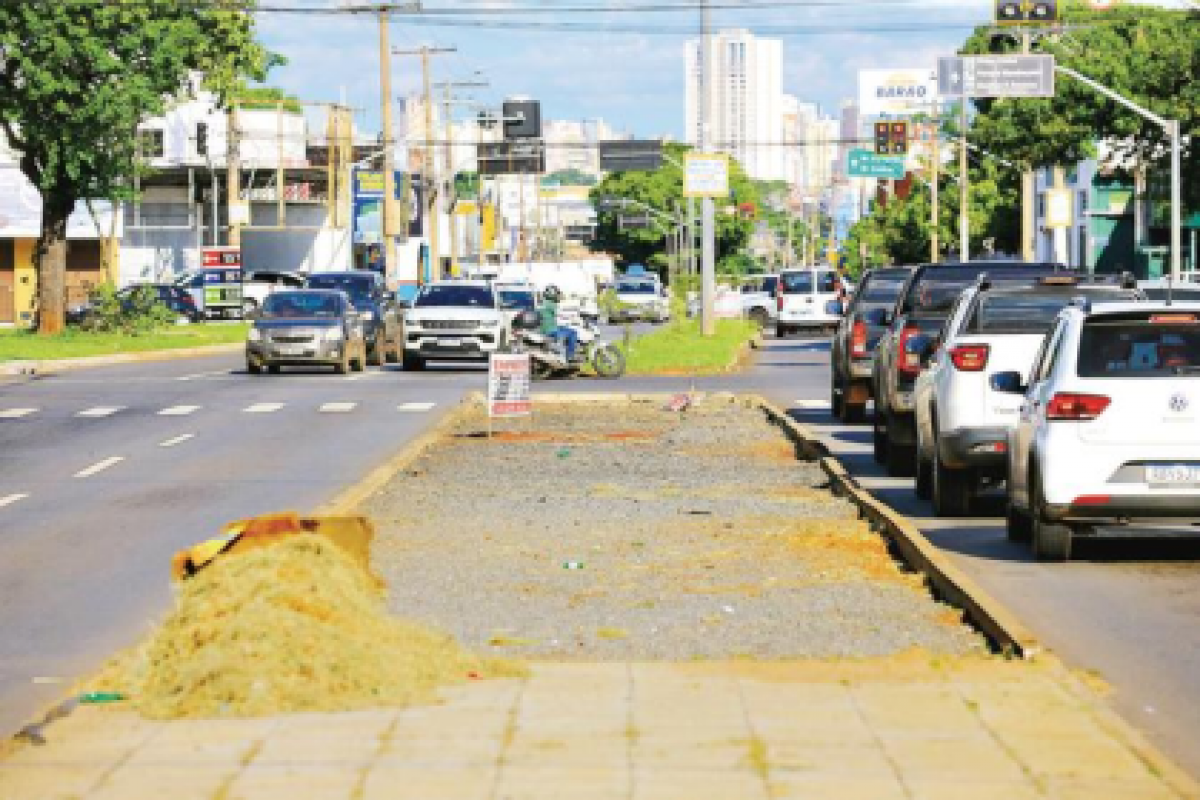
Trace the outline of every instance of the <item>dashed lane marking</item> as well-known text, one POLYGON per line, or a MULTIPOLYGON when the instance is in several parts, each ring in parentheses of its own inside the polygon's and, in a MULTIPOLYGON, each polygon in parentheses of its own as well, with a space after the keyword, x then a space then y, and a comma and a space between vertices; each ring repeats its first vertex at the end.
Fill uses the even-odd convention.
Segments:
POLYGON ((351 402, 333 402, 323 404, 319 409, 321 413, 348 413, 352 411, 357 407, 357 403, 351 402))
POLYGON ((159 447, 168 448, 176 446, 194 438, 195 438, 195 434, 190 433, 186 434, 183 434, 159 443, 159 447))
POLYGON ((0 508, 12 505, 28 497, 29 495, 25 493, 18 493, 16 494, 12 494, 4 497, 0 497, 0 508))
POLYGON ((414 413, 425 412, 433 409, 436 405, 435 403, 421 402, 414 402, 399 405, 397 410, 407 413, 414 413))
POLYGON ((38 412, 39 409, 33 408, 12 408, 0 410, 0 419, 20 419, 31 415, 38 412))
POLYGON ((256 403, 244 409, 244 413, 259 414, 264 414, 277 412, 285 406, 281 403, 256 403))
POLYGON ((80 412, 75 416, 85 418, 103 418, 111 416, 124 409, 124 407, 94 407, 80 412))
POLYGON ((211 371, 182 376, 175 378, 176 381, 184 382, 198 380, 213 377, 224 377, 230 374, 230 370, 219 370, 217 371, 211 371))
POLYGON ((200 410, 201 406, 189 405, 181 405, 166 408, 158 412, 158 416, 188 416, 200 410))
POLYGON ((125 460, 124 457, 117 457, 113 456, 105 459, 75 474, 75 478, 86 478, 91 477, 120 463, 125 460))

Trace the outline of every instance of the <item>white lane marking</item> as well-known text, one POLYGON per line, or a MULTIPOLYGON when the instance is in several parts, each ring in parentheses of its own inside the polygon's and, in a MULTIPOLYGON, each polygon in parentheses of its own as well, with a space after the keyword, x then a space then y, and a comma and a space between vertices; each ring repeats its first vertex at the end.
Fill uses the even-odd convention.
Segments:
POLYGON ((273 413, 278 411, 285 406, 281 403, 256 403, 244 409, 244 413, 259 414, 273 413))
POLYGON ((75 474, 75 478, 87 478, 108 469, 125 460, 125 457, 109 457, 75 474))
POLYGON ((198 380, 210 377, 226 376, 230 374, 229 370, 218 370, 177 377, 175 380, 184 382, 189 381, 198 380))
POLYGON ((126 407, 94 407, 80 412, 75 416, 86 418, 100 418, 112 416, 126 407))
POLYGON ((433 409, 436 405, 435 403, 421 402, 415 402, 411 403, 406 403, 398 406, 398 411, 409 413, 424 412, 433 409))
POLYGON ((0 410, 0 419, 20 419, 38 412, 38 408, 12 408, 0 410))
POLYGON ((353 402, 333 402, 323 404, 320 408, 320 413, 348 413, 352 411, 357 407, 357 403, 353 402))
POLYGON ((160 416, 189 416, 197 411, 202 407, 193 405, 181 405, 166 408, 157 413, 160 416))
POLYGON ((23 493, 16 494, 12 494, 4 497, 0 497, 0 507, 5 507, 16 503, 28 497, 30 495, 23 493))
POLYGON ((173 447, 194 438, 195 434, 187 433, 189 434, 183 434, 168 440, 164 441, 159 444, 159 447, 166 448, 173 447))
POLYGON ((829 401, 809 399, 800 399, 795 401, 796 407, 804 409, 822 410, 831 408, 829 401))

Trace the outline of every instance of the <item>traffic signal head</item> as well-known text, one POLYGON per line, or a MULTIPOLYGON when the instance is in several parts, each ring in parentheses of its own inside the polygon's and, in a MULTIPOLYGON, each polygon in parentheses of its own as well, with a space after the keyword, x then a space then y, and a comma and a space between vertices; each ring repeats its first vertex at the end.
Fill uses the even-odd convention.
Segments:
POLYGON ((879 155, 886 155, 890 153, 890 124, 886 122, 877 122, 874 127, 875 135, 875 153, 879 155))
POLYGON ((903 155, 908 153, 908 122, 876 122, 875 127, 875 153, 879 155, 903 155))
POLYGON ((903 155, 908 153, 908 122, 894 122, 890 124, 890 134, 891 154, 896 155, 903 155))
POLYGON ((995 0, 995 21, 999 24, 1056 22, 1058 18, 1058 0, 995 0))

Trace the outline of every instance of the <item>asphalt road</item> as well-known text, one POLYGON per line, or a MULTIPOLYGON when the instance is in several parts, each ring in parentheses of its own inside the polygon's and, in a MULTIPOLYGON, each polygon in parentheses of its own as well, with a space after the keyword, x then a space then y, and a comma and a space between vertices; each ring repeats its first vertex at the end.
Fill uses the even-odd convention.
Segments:
MULTIPOLYGON (((240 358, 222 357, 99 369, 0 385, 0 631, 0 731, 13 731, 64 691, 40 680, 84 675, 114 650, 136 641, 169 604, 168 562, 175 550, 211 535, 230 519, 285 509, 311 509, 366 473, 453 406, 465 392, 484 388, 486 375, 472 368, 409 374, 389 369, 347 378, 318 373, 252 378, 240 372, 240 358), (108 416, 80 417, 80 411, 119 407, 108 416)), ((928 505, 914 498, 910 481, 886 478, 870 458, 869 427, 839 427, 828 415, 828 346, 818 339, 769 340, 752 369, 739 376, 692 380, 685 378, 562 381, 539 386, 546 391, 685 391, 690 388, 760 392, 813 428, 870 488, 912 518, 956 563, 1011 609, 1049 646, 1077 668, 1092 670, 1113 685, 1116 708, 1193 774, 1200 775, 1200 547, 1200 538, 1158 545, 1118 540, 1083 549, 1071 564, 1037 565, 1026 548, 1008 544, 997 516, 951 521, 931 519, 928 505)), ((987 513, 999 514, 998 499, 987 513)))

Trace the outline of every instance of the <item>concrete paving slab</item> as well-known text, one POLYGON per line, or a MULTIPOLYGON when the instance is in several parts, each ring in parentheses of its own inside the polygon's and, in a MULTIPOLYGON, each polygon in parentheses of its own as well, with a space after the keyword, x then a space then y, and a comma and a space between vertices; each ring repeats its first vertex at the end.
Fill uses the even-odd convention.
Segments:
POLYGON ((199 765, 182 761, 169 765, 125 765, 113 772, 95 789, 87 794, 88 800, 161 800, 166 797, 175 800, 207 799, 217 796, 219 791, 241 770, 241 765, 236 763, 199 765))
POLYGON ((108 763, 84 765, 61 762, 50 762, 35 764, 0 764, 0 800, 27 800, 32 797, 46 800, 75 800, 86 795, 112 768, 108 763))
POLYGON ((241 772, 228 788, 222 800, 289 800, 302 797, 306 800, 352 800, 365 775, 363 768, 346 768, 348 766, 252 765, 241 772))
POLYGON ((769 797, 766 782, 759 776, 747 771, 734 772, 714 770, 639 769, 634 774, 632 799, 637 800, 728 800, 733 797, 742 800, 765 800, 769 797))
POLYGON ((417 767, 404 767, 379 765, 372 768, 365 777, 358 800, 490 800, 496 780, 496 769, 476 767, 468 768, 451 767, 445 768, 417 767))

